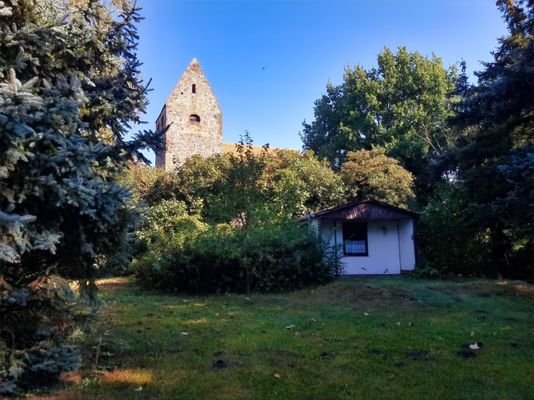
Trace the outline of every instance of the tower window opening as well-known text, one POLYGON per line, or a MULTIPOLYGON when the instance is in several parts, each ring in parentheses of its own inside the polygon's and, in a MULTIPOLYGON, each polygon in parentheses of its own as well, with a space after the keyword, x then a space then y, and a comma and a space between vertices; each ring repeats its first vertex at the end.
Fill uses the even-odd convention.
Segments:
POLYGON ((190 121, 193 123, 200 123, 201 119, 200 118, 197 114, 191 114, 190 117, 190 121))
POLYGON ((192 84, 192 93, 195 94, 196 92, 196 84, 192 84))

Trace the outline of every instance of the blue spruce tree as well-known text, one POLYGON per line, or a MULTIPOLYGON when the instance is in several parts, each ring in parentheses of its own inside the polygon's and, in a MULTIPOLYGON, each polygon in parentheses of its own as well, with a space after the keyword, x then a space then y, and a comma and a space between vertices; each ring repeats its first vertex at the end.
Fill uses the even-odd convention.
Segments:
POLYGON ((147 87, 140 78, 140 61, 136 58, 138 10, 127 1, 120 2, 121 6, 111 7, 105 1, 0 0, 0 393, 13 393, 37 384, 52 382, 62 371, 75 368, 80 360, 74 351, 62 343, 73 321, 70 307, 72 296, 66 280, 79 280, 83 295, 93 300, 94 279, 108 266, 112 255, 123 252, 131 216, 130 193, 116 182, 117 176, 131 159, 145 159, 139 150, 157 143, 156 134, 144 130, 129 141, 126 136, 132 125, 138 123, 145 108, 147 87))

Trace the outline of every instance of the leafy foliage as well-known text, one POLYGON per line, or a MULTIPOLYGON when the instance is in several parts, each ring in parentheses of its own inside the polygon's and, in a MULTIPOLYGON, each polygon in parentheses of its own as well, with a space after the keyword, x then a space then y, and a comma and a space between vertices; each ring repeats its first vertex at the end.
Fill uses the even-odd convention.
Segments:
POLYGON ((193 293, 236 292, 266 292, 297 289, 309 285, 325 283, 339 273, 339 266, 335 260, 328 261, 325 257, 324 248, 314 233, 305 226, 298 225, 294 222, 288 222, 249 227, 246 231, 234 229, 227 225, 217 225, 198 235, 188 235, 185 241, 176 240, 161 248, 151 246, 148 254, 136 262, 136 273, 144 285, 161 289, 193 293))
POLYGON ((329 257, 318 238, 304 226, 300 226, 293 218, 311 207, 319 207, 332 201, 342 193, 342 182, 331 170, 312 155, 280 151, 272 152, 265 148, 261 154, 254 154, 251 140, 246 134, 237 146, 235 154, 216 155, 209 158, 191 157, 178 171, 175 177, 167 175, 158 178, 144 198, 160 200, 148 208, 144 224, 139 233, 141 244, 135 264, 136 274, 143 284, 161 289, 203 293, 233 291, 243 292, 293 289, 326 281, 338 273, 337 258, 329 257), (157 182, 171 182, 172 199, 167 199, 168 193, 161 193, 157 182))
POLYGON ((163 200, 174 200, 183 201, 190 214, 200 213, 207 223, 245 223, 240 218, 247 214, 254 219, 286 218, 300 215, 337 204, 344 199, 344 187, 340 176, 330 169, 326 163, 318 160, 311 152, 301 153, 291 150, 265 149, 259 153, 254 151, 251 139, 244 139, 233 154, 219 154, 206 158, 196 155, 189 158, 174 174, 145 167, 135 166, 129 169, 124 180, 133 187, 134 194, 140 201, 149 206, 157 204, 163 200))
POLYGON ((205 224, 201 221, 200 216, 188 214, 185 203, 175 200, 164 200, 156 205, 146 208, 143 213, 143 222, 137 232, 137 236, 140 241, 140 245, 137 251, 141 253, 147 251, 152 251, 156 249, 163 251, 168 247, 179 247, 183 245, 185 241, 200 233, 206 229, 205 224))
POLYGON ((175 174, 166 173, 163 169, 157 168, 153 168, 149 166, 138 163, 129 163, 127 168, 123 172, 119 179, 122 186, 129 188, 132 194, 132 200, 136 203, 150 205, 156 204, 161 200, 173 198, 173 192, 174 188, 172 182, 175 174))
POLYGON ((261 185, 265 188, 268 197, 278 213, 287 217, 297 216, 335 205, 342 201, 344 197, 344 186, 340 176, 330 169, 326 162, 318 160, 310 151, 302 153, 290 150, 273 150, 266 155, 265 167, 261 180, 261 185))
POLYGON ((215 183, 218 187, 214 197, 210 202, 210 213, 213 220, 217 222, 228 222, 245 229, 261 222, 264 217, 269 214, 269 206, 266 195, 258 183, 263 173, 265 165, 265 157, 268 146, 264 147, 263 152, 258 156, 254 155, 252 140, 246 132, 236 146, 236 152, 228 155, 229 161, 229 168, 224 171, 223 180, 215 183))
POLYGON ((433 268, 439 271, 441 275, 491 275, 496 274, 486 262, 489 256, 487 246, 489 232, 480 230, 474 222, 464 198, 461 192, 453 186, 445 185, 436 190, 434 196, 423 211, 417 226, 417 242, 428 268, 433 268))
POLYGON ((403 168, 396 159, 389 157, 385 155, 385 150, 380 148, 374 148, 371 150, 363 150, 347 153, 347 160, 341 165, 341 176, 346 186, 348 197, 353 198, 371 198, 389 203, 390 204, 402 207, 407 207, 409 202, 414 200, 413 185, 413 178, 412 174, 403 168))
POLYGON ((315 102, 315 119, 310 123, 304 122, 301 135, 305 149, 313 150, 318 157, 327 159, 334 169, 339 169, 345 160, 349 151, 370 150, 373 146, 384 147, 389 155, 401 161, 402 166, 415 175, 418 190, 426 194, 434 176, 432 167, 459 134, 450 126, 449 119, 455 115, 455 108, 459 100, 457 93, 460 76, 456 68, 445 69, 440 58, 433 56, 429 59, 416 52, 410 52, 402 46, 395 54, 386 48, 378 56, 378 67, 367 70, 360 66, 345 69, 343 82, 339 85, 327 84, 327 93, 315 102))

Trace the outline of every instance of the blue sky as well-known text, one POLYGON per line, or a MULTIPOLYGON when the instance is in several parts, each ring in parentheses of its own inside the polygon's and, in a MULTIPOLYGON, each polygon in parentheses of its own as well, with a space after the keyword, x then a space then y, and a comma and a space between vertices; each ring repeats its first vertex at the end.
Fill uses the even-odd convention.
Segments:
POLYGON ((163 104, 192 58, 197 57, 209 80, 223 110, 223 142, 230 143, 237 141, 240 134, 248 129, 256 144, 268 143, 273 147, 302 148, 299 136, 303 120, 313 120, 313 102, 324 93, 327 82, 341 83, 344 67, 360 64, 367 68, 375 66, 377 53, 386 46, 393 49, 402 46, 429 56, 434 53, 449 65, 465 59, 470 73, 480 69, 480 61, 489 61, 499 38, 505 33, 505 27, 493 0, 259 0, 226 1, 222 0, 138 0, 145 20, 139 25, 140 37, 139 56, 144 64, 142 68, 144 79, 152 78, 150 102, 145 119, 151 128, 163 104))

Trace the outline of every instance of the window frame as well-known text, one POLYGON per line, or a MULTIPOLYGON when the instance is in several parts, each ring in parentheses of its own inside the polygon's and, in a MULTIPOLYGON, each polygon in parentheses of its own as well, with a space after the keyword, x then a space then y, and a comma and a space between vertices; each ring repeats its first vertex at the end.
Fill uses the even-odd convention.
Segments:
POLYGON ((355 222, 343 221, 342 226, 342 231, 343 253, 344 256, 353 257, 369 257, 368 236, 368 226, 367 222, 355 222), (347 232, 350 226, 357 226, 355 225, 363 226, 365 234, 365 239, 356 239, 365 241, 365 252, 359 253, 348 252, 346 248, 346 243, 347 239, 346 237, 351 233, 347 232))

